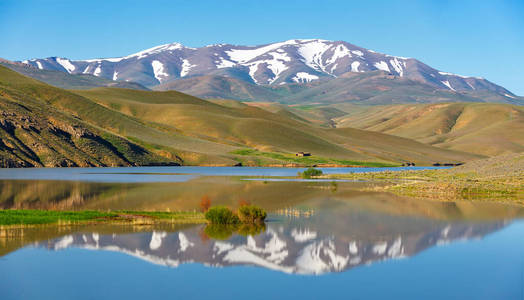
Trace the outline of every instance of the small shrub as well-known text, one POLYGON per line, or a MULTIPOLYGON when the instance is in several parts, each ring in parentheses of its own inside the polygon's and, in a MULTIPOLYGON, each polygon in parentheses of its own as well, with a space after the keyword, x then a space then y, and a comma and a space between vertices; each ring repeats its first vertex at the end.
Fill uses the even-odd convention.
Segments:
POLYGON ((321 170, 313 168, 308 168, 308 169, 301 173, 300 174, 301 177, 307 179, 311 178, 315 176, 319 176, 323 174, 323 173, 321 170))
POLYGON ((241 206, 238 210, 238 217, 241 223, 251 224, 255 224, 255 223, 259 224, 264 222, 265 218, 267 217, 267 213, 261 208, 253 205, 243 205, 245 206, 241 206))
POLYGON ((222 206, 217 206, 215 207, 211 207, 205 214, 205 218, 212 224, 235 224, 239 223, 239 219, 237 215, 230 209, 226 207, 222 206))

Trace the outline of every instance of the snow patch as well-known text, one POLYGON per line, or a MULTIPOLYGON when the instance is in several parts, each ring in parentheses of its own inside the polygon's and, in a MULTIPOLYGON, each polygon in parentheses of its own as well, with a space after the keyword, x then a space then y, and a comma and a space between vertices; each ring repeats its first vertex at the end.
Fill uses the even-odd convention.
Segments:
MULTIPOLYGON (((364 55, 362 51, 356 50, 352 50, 351 52, 356 55, 362 57, 364 55)), ((372 52, 371 50, 370 52, 372 52)))
POLYGON ((325 72, 325 67, 322 61, 322 57, 325 52, 332 46, 326 43, 319 40, 313 40, 313 41, 300 45, 298 52, 303 58, 303 62, 308 66, 316 70, 325 72))
POLYGON ((57 63, 59 63, 63 68, 67 70, 68 73, 70 73, 76 69, 76 67, 67 59, 60 58, 56 58, 57 63))
POLYGON ((328 65, 334 63, 339 59, 345 57, 351 57, 351 53, 349 49, 344 45, 341 44, 341 45, 336 46, 332 56, 326 62, 328 65))
POLYGON ((353 241, 349 243, 349 250, 350 254, 353 254, 354 255, 358 253, 358 249, 356 241, 353 241))
POLYGON ((151 250, 156 250, 160 248, 162 244, 162 240, 167 236, 167 233, 165 232, 159 232, 153 231, 153 232, 149 246, 151 250))
POLYGON ((169 74, 166 73, 164 66, 161 62, 157 60, 153 60, 151 64, 153 69, 154 75, 155 78, 161 83, 167 77, 169 77, 169 74))
POLYGON ((249 66, 249 74, 251 78, 252 78, 254 82, 258 84, 258 82, 255 77, 255 74, 258 69, 258 67, 259 63, 255 63, 250 65, 249 66))
POLYGON ((298 83, 304 83, 311 82, 311 81, 319 79, 319 77, 315 75, 310 74, 306 72, 299 72, 291 79, 294 81, 298 83))
POLYGON ((229 60, 222 58, 221 59, 220 63, 216 66, 217 68, 218 69, 232 67, 236 66, 237 65, 233 62, 229 60))
POLYGON ((291 232, 291 236, 296 240, 294 241, 301 243, 315 239, 317 237, 317 233, 315 231, 311 231, 310 229, 301 230, 293 229, 291 232))
POLYGON ((115 81, 117 80, 118 72, 116 71, 114 71, 113 78, 112 80, 115 81))
POLYGON ((396 58, 395 58, 391 60, 390 59, 390 63, 398 74, 402 77, 403 75, 403 69, 400 61, 396 58))
POLYGON ((102 66, 98 65, 93 74, 95 76, 100 76, 101 72, 102 72, 101 67, 102 66))
POLYGON ((296 40, 291 40, 283 42, 276 43, 256 48, 248 49, 234 49, 227 51, 225 51, 228 55, 232 61, 239 63, 245 63, 250 61, 257 57, 266 53, 267 52, 275 50, 285 45, 291 45, 296 44, 296 40))
POLYGON ((187 238, 186 235, 180 232, 178 236, 180 244, 180 251, 183 252, 189 248, 194 246, 194 243, 190 242, 187 238))
POLYGON ((393 243, 389 248, 387 252, 387 255, 392 258, 397 258, 404 257, 404 248, 402 245, 402 240, 400 236, 393 242, 393 243))
POLYGON ((442 81, 440 82, 449 88, 449 89, 455 91, 455 90, 451 85, 449 82, 450 81, 442 81))
POLYGON ((351 63, 351 72, 360 72, 358 68, 359 68, 360 64, 360 62, 359 61, 355 61, 351 63))
POLYGON ((224 242, 217 241, 214 245, 214 251, 217 251, 217 254, 221 254, 222 252, 226 252, 234 248, 234 247, 232 244, 224 242))
POLYGON ((39 61, 36 62, 36 63, 39 69, 43 69, 43 66, 41 62, 39 61))
POLYGON ((378 69, 388 72, 390 72, 390 70, 386 62, 385 61, 381 61, 379 62, 374 64, 374 66, 378 69))
POLYGON ((382 255, 386 252, 387 246, 387 242, 380 242, 374 245, 372 250, 373 252, 374 253, 378 255, 382 255))
POLYGON ((336 254, 333 241, 321 241, 309 245, 303 249, 296 261, 297 268, 298 268, 297 272, 305 274, 320 274, 332 269, 337 270, 341 270, 349 263, 349 257, 346 257, 336 254))
POLYGON ((192 68, 196 66, 196 65, 191 64, 187 59, 183 59, 182 69, 180 73, 180 74, 181 77, 185 77, 189 72, 191 69, 192 68))
POLYGON ((67 236, 66 236, 57 242, 55 243, 54 248, 56 250, 64 249, 68 247, 72 244, 73 244, 74 239, 73 236, 69 235, 67 236))

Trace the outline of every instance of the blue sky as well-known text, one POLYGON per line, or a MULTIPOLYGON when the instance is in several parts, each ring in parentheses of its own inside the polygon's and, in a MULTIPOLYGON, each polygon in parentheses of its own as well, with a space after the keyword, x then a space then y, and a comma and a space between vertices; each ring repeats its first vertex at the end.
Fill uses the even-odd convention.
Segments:
POLYGON ((414 57, 440 70, 466 75, 484 77, 507 88, 517 94, 524 95, 524 0, 472 1, 467 0, 457 1, 448 0, 430 1, 312 1, 308 0, 296 1, 240 1, 236 0, 218 1, 116 1, 53 1, 0 0, 0 57, 15 60, 39 57, 60 56, 75 59, 122 56, 164 43, 177 42, 194 47, 217 43, 228 43, 244 45, 262 44, 296 38, 321 38, 331 40, 342 40, 377 51, 393 55, 414 57))

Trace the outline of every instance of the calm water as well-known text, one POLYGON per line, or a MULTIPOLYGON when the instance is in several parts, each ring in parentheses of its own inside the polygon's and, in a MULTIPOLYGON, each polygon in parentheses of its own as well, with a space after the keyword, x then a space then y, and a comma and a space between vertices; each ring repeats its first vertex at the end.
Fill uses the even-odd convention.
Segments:
MULTIPOLYGON (((17 238, 0 238, 0 299, 149 299, 153 298, 198 299, 393 299, 523 299, 524 265, 524 209, 518 206, 489 203, 423 201, 398 197, 384 193, 355 191, 357 187, 372 185, 368 182, 276 181, 270 176, 294 176, 299 169, 245 168, 110 168, 106 169, 68 169, 0 170, 0 207, 5 208, 185 210, 197 209, 201 198, 209 197, 213 203, 236 207, 241 200, 262 206, 271 212, 267 225, 248 234, 200 225, 124 226, 105 225, 74 227, 47 227, 24 230, 17 238), (267 176, 266 180, 245 180, 245 176, 267 176)), ((334 174, 349 170, 328 170, 334 174)))

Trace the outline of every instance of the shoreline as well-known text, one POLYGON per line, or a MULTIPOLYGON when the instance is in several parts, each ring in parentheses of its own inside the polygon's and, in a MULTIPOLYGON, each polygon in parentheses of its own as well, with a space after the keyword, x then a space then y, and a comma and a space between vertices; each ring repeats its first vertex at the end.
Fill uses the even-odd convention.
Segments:
POLYGON ((135 211, 110 211, 106 212, 94 210, 68 211, 53 210, 25 209, 0 209, 0 230, 27 228, 46 226, 69 226, 92 225, 127 225, 140 226, 164 224, 204 224, 208 223, 203 213, 194 211, 180 212, 135 211))
POLYGON ((145 168, 147 167, 164 168, 202 167, 227 168, 279 168, 283 169, 302 168, 340 168, 360 168, 358 169, 367 168, 381 169, 402 168, 409 170, 416 170, 418 169, 406 169, 408 168, 419 168, 442 169, 453 168, 449 166, 418 165, 414 167, 397 165, 395 166, 383 166, 379 167, 375 166, 353 165, 334 165, 330 164, 326 165, 320 165, 318 164, 314 165, 274 164, 269 165, 259 166, 242 165, 244 166, 226 165, 190 165, 168 166, 159 166, 157 165, 153 166, 149 165, 137 166, 115 166, 93 167, 28 167, 0 168, 0 170, 10 170, 33 169, 99 169, 122 168, 145 168))
POLYGON ((390 192, 396 195, 429 200, 449 201, 454 200, 485 201, 510 203, 513 204, 524 205, 524 177, 520 176, 514 177, 509 177, 505 176, 484 178, 474 173, 465 173, 449 174, 446 169, 438 170, 420 170, 398 171, 370 172, 324 175, 317 178, 364 180, 382 183, 372 188, 363 189, 382 192, 390 192))

